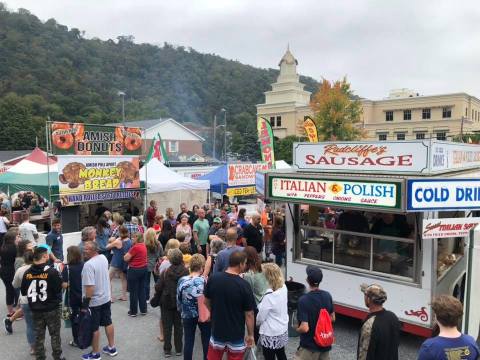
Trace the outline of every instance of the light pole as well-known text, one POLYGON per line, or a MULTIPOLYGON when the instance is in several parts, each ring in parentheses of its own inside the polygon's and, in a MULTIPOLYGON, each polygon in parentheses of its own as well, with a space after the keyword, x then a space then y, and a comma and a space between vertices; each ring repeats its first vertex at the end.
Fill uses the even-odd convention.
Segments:
POLYGON ((124 101, 126 93, 123 91, 118 91, 117 95, 122 97, 122 120, 124 124, 125 122, 125 106, 124 101))
POLYGON ((227 110, 224 108, 223 107, 220 111, 224 113, 224 160, 226 164, 227 162, 227 110))

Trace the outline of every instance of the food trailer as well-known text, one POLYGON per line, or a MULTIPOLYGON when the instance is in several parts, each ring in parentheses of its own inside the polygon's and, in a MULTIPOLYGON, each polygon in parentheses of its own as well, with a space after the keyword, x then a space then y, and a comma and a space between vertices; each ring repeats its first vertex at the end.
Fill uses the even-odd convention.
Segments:
POLYGON ((293 171, 272 170, 265 174, 264 197, 270 201, 286 203, 286 221, 287 251, 286 278, 305 283, 305 267, 311 263, 323 269, 324 277, 321 287, 332 293, 336 313, 363 319, 367 312, 360 289, 361 284, 378 283, 386 289, 388 296, 386 307, 397 315, 402 322, 404 331, 423 336, 430 336, 433 325, 430 303, 434 295, 450 294, 464 300, 466 281, 467 262, 466 257, 468 236, 480 221, 475 215, 475 211, 480 209, 480 145, 432 141, 294 143, 293 171))

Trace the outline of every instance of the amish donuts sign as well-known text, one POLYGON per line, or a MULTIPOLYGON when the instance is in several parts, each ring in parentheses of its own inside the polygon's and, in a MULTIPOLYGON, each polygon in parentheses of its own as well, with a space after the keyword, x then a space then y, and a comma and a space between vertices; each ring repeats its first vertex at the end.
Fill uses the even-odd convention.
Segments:
POLYGON ((120 155, 141 155, 142 151, 142 130, 136 127, 114 126, 101 126, 92 124, 55 122, 49 124, 51 148, 53 154, 58 155, 81 155, 85 156, 96 155, 109 155, 113 156, 120 155))
POLYGON ((58 158, 58 173, 59 191, 60 195, 104 191, 108 191, 128 189, 140 189, 139 166, 139 161, 138 157, 115 157, 99 156, 85 157, 63 156, 58 158))

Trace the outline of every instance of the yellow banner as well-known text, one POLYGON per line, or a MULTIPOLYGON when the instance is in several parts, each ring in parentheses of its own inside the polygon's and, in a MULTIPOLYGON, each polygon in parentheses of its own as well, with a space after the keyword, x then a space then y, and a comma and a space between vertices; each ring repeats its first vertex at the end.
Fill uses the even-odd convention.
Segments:
POLYGON ((318 141, 318 134, 316 125, 314 121, 309 117, 305 117, 304 122, 304 129, 310 143, 317 143, 318 141))
POLYGON ((229 197, 232 196, 243 196, 256 194, 256 187, 254 186, 251 186, 247 187, 227 188, 227 194, 229 197))

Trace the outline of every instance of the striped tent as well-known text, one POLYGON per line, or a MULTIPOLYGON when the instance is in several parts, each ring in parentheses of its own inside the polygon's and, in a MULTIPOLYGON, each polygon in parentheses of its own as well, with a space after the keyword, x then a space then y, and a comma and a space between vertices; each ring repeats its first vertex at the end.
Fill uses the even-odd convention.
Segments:
POLYGON ((56 160, 49 158, 40 148, 35 148, 29 156, 10 168, 4 173, 0 175, 0 191, 10 195, 20 191, 31 191, 41 195, 43 197, 49 199, 51 194, 58 194, 58 170, 56 160), (51 193, 49 190, 49 185, 51 188, 51 193))

